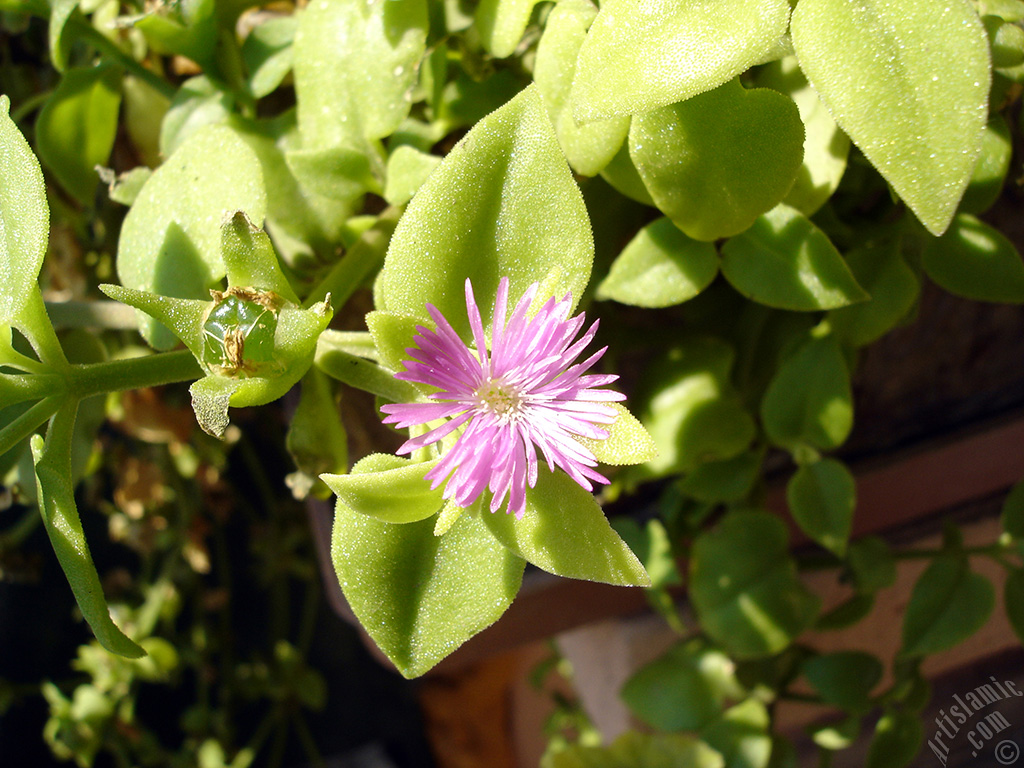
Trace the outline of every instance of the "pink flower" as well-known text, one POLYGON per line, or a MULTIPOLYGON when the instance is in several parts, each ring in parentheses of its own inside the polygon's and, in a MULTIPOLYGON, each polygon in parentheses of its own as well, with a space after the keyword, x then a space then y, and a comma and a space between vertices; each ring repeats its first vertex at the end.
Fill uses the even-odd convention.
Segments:
POLYGON ((397 378, 439 389, 428 397, 437 402, 384 405, 385 422, 403 428, 445 419, 449 421, 403 443, 398 453, 410 453, 462 429, 455 442, 425 477, 435 489, 448 480, 443 496, 466 508, 488 488, 493 495, 489 510, 496 511, 508 495, 507 510, 523 516, 526 490, 538 481, 538 448, 551 471, 559 467, 587 491, 592 489, 591 481, 610 482, 593 468, 598 464, 594 454, 574 438, 605 439, 609 433, 598 425, 613 423, 617 412, 603 403, 626 399, 623 394, 599 388, 618 379, 616 375, 583 375, 604 355, 604 347, 580 363, 573 363, 597 332, 597 321, 573 344, 584 322, 584 314, 568 319, 571 303, 569 294, 560 303, 551 297, 532 318, 526 315, 540 284, 534 283, 520 299, 506 325, 509 279, 502 278, 498 287, 489 354, 482 322, 468 278, 465 285, 467 309, 476 350, 466 345, 435 306, 425 305, 438 330, 417 326, 416 346, 405 351, 413 358, 397 378))

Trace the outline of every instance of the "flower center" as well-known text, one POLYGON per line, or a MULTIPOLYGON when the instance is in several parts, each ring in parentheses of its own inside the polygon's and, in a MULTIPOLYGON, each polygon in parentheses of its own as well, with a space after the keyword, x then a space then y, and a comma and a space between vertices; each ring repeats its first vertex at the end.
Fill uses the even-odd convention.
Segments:
POLYGON ((517 388, 510 386, 499 379, 488 379, 477 390, 475 394, 480 407, 504 420, 514 420, 521 414, 523 402, 522 394, 517 388))

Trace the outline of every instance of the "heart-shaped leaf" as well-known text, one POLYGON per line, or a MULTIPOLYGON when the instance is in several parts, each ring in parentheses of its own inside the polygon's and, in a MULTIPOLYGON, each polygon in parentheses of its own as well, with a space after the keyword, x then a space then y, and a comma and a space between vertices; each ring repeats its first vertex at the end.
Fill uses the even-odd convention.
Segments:
POLYGON ((929 277, 943 288, 954 294, 977 300, 1014 303, 1024 303, 1024 262, 1012 242, 996 230, 969 214, 959 214, 944 235, 927 243, 924 251, 923 266, 929 277))
POLYGON ((804 130, 794 101, 771 89, 746 89, 736 80, 683 102, 634 116, 629 133, 630 154, 655 204, 685 233, 696 240, 712 240, 737 234, 751 225, 758 216, 774 207, 790 190, 802 162, 804 130))
POLYGON ((611 299, 634 306, 657 308, 675 305, 694 297, 710 284, 718 272, 717 252, 712 244, 693 240, 680 231, 668 218, 661 218, 643 228, 623 250, 614 262, 608 275, 597 288, 598 299, 611 299))
POLYGON ((434 536, 434 522, 429 519, 403 525, 389 524, 351 510, 339 500, 337 507, 332 542, 332 559, 343 593, 363 627, 404 676, 412 678, 423 674, 468 639, 497 620, 510 605, 520 586, 525 562, 497 542, 477 514, 462 514, 443 536, 434 536))
POLYGON ((585 122, 616 115, 641 113, 685 100, 721 85, 760 61, 771 50, 786 31, 790 7, 786 0, 720 0, 714 3, 681 3, 664 0, 604 0, 580 51, 572 95, 577 120, 585 122))
POLYGON ((814 540, 840 557, 844 556, 851 529, 856 499, 856 486, 854 478, 844 464, 837 460, 828 458, 800 467, 787 484, 787 499, 790 511, 801 530, 814 540))
POLYGON ((634 674, 622 688, 621 697, 637 717, 657 729, 667 731, 697 730, 720 715, 727 699, 740 699, 745 693, 735 678, 735 664, 727 655, 700 640, 692 640, 674 645, 669 651, 634 674))
POLYGON ((510 513, 481 511, 485 523, 497 539, 512 552, 540 568, 557 575, 626 586, 650 586, 650 579, 640 562, 609 524, 602 510, 592 495, 563 472, 541 468, 536 486, 526 492, 526 513, 519 519, 510 513))
POLYGON ((947 227, 972 174, 981 146, 981 136, 988 117, 987 102, 991 78, 987 34, 969 3, 928 0, 801 0, 792 16, 791 35, 800 66, 840 126, 933 234, 941 234, 947 227))
POLYGON ((867 295, 857 283, 843 259, 826 235, 797 210, 781 204, 756 220, 747 231, 730 239, 722 248, 722 273, 737 290, 753 300, 776 308, 800 311, 810 311, 840 307, 868 299, 867 295))
POLYGON ((809 340, 781 364, 762 401, 761 410, 762 423, 769 438, 777 445, 793 450, 805 443, 823 451, 835 448, 844 442, 852 426, 853 412, 851 387, 849 373, 840 347, 832 336, 809 340))
POLYGON ((690 572, 690 594, 703 628, 735 657, 744 658, 766 656, 779 652, 814 621, 820 600, 804 588, 797 577, 795 564, 789 555, 786 527, 779 519, 765 512, 748 511, 728 513, 716 528, 701 534, 693 545, 690 572))
POLYGON ((425 302, 434 304, 462 336, 470 334, 463 287, 469 277, 487 327, 501 277, 510 278, 509 296, 521 296, 533 282, 541 281, 540 297, 571 293, 573 302, 578 301, 588 281, 593 257, 593 242, 587 212, 580 192, 565 161, 536 87, 530 87, 504 106, 479 122, 447 156, 413 198, 394 232, 380 278, 379 309, 416 318, 432 326, 425 302))
POLYGON ((903 646, 900 653, 905 657, 914 657, 943 651, 965 640, 983 625, 994 607, 995 597, 991 582, 983 576, 972 572, 965 557, 946 555, 935 559, 920 577, 915 585, 903 619, 903 646))

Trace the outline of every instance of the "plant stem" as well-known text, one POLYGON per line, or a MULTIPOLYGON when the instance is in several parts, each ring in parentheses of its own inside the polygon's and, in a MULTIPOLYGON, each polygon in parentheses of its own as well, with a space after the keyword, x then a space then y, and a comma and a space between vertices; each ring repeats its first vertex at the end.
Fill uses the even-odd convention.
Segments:
POLYGON ((51 396, 39 401, 0 430, 0 456, 5 453, 31 434, 59 410, 65 399, 63 394, 51 396))
POLYGON ((391 205, 381 213, 376 223, 365 232, 309 294, 303 302, 303 308, 309 308, 314 304, 324 300, 330 293, 332 306, 336 308, 341 307, 366 278, 383 263, 384 255, 395 227, 401 214, 401 209, 391 205))
POLYGON ((69 384, 72 393, 79 398, 114 391, 143 388, 200 378, 204 373, 189 350, 179 350, 140 357, 108 361, 100 363, 73 366, 69 384))

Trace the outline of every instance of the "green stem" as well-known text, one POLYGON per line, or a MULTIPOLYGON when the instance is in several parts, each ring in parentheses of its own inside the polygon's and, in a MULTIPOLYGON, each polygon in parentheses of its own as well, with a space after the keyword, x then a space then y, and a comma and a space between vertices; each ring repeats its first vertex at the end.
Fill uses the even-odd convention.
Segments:
POLYGON ((168 99, 173 99, 177 91, 175 86, 144 66, 124 51, 85 20, 72 15, 67 23, 79 37, 86 41, 104 55, 117 62, 127 71, 146 83, 168 99))
POLYGON ((67 301, 46 303, 46 310, 51 322, 55 328, 97 328, 111 330, 135 330, 138 326, 136 309, 116 301, 101 300, 103 301, 67 301))
POLYGON ((204 373, 189 350, 180 350, 139 357, 109 361, 100 363, 71 366, 70 389, 78 398, 114 391, 143 388, 200 378, 204 373))
POLYGON ((0 406, 4 407, 31 400, 39 400, 59 393, 65 389, 64 378, 58 374, 46 373, 34 374, 5 374, 0 377, 0 406))
POLYGON ((65 400, 65 396, 61 394, 56 394, 39 401, 0 430, 0 455, 4 454, 33 433, 44 423, 57 412, 65 400))
POLYGON ((329 340, 318 345, 315 358, 315 365, 326 374, 346 384, 382 397, 392 402, 414 402, 419 395, 413 386, 396 378, 392 373, 371 361, 330 347, 329 340))
POLYGON ((18 105, 17 109, 12 109, 10 115, 12 122, 19 123, 32 112, 43 105, 49 98, 53 92, 52 88, 35 94, 27 98, 18 105))
POLYGON ((401 215, 401 209, 392 205, 381 213, 376 223, 365 232, 310 293, 303 302, 303 307, 307 309, 316 303, 322 301, 330 294, 332 306, 336 308, 343 306, 352 293, 381 265, 392 234, 401 215))

